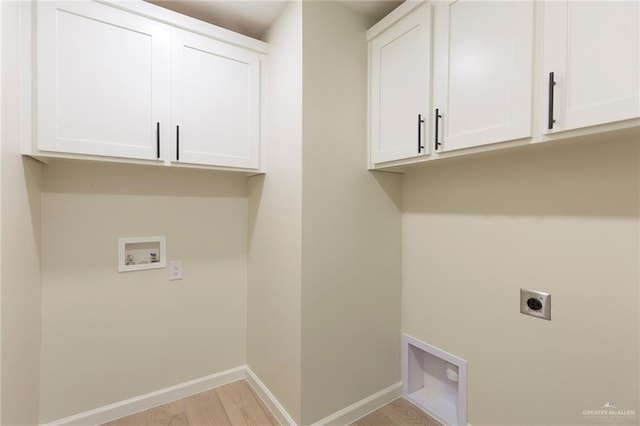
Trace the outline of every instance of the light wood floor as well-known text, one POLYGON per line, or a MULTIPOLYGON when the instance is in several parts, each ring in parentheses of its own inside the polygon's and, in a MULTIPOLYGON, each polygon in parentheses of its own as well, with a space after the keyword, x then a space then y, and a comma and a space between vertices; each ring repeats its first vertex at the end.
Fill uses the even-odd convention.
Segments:
POLYGON ((103 426, 229 426, 241 426, 250 425, 279 426, 279 424, 268 409, 256 395, 245 380, 242 380, 229 384, 142 412, 107 423, 103 426))
POLYGON ((435 426, 441 426, 441 424, 404 399, 399 398, 351 424, 350 426, 397 426, 412 425, 435 426))
MULTIPOLYGON (((242 380, 226 385, 145 411, 104 424, 103 426, 245 426, 251 425, 262 426, 280 426, 277 421, 246 381, 242 380)), ((428 416, 404 399, 398 399, 390 403, 353 423, 349 426, 400 426, 409 425, 440 426, 440 424, 428 416)))

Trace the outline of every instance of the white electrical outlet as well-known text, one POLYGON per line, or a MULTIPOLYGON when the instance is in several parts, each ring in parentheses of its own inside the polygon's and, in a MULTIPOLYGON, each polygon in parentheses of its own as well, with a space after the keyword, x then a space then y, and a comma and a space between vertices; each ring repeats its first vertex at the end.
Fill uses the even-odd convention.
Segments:
POLYGON ((169 280, 182 280, 183 278, 183 262, 182 260, 179 260, 175 261, 170 261, 169 264, 169 280))

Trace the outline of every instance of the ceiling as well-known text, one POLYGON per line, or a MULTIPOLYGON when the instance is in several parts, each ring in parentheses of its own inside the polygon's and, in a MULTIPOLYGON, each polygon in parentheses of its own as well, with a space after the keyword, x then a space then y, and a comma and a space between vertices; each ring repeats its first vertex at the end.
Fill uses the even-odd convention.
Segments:
MULTIPOLYGON (((160 6, 251 37, 261 39, 269 25, 273 23, 288 1, 274 0, 145 0, 160 6)), ((400 4, 403 0, 335 0, 352 9, 370 17, 372 23, 379 20, 400 4)), ((332 0, 311 0, 315 1, 334 1, 332 0)))

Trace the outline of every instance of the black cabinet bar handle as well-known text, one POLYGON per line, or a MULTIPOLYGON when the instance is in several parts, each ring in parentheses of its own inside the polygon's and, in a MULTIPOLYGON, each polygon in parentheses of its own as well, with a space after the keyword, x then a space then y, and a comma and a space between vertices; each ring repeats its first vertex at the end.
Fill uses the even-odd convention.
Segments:
POLYGON ((425 121, 421 118, 421 114, 418 114, 418 153, 421 153, 424 148, 424 146, 422 144, 422 138, 421 133, 422 125, 424 122, 425 121))
POLYGON ((438 150, 441 146, 442 145, 440 141, 439 140, 439 119, 443 116, 439 113, 439 109, 436 109, 435 112, 435 150, 438 150))
POLYGON ((157 157, 159 160, 160 156, 160 124, 161 123, 157 122, 156 131, 156 137, 157 153, 157 157))
POLYGON ((179 139, 179 126, 180 125, 176 126, 176 160, 179 161, 180 142, 179 139))
POLYGON ((554 87, 556 83, 554 79, 554 72, 549 72, 549 96, 548 103, 549 101, 548 112, 548 129, 552 129, 555 122, 554 117, 554 87))

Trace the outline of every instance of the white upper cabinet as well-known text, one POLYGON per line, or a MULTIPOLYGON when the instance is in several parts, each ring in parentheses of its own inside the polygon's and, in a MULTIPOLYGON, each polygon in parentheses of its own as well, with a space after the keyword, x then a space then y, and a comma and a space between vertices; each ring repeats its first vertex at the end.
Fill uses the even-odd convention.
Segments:
POLYGON ((195 34, 181 31, 173 36, 172 103, 172 122, 173 138, 172 161, 246 168, 259 168, 260 114, 260 55, 248 50, 195 34))
POLYGON ((169 84, 168 30, 159 23, 101 4, 89 2, 70 2, 64 3, 40 2, 37 9, 38 34, 37 45, 37 72, 38 149, 45 151, 143 159, 160 159, 157 129, 157 123, 168 123, 167 97, 169 84))
POLYGON ((541 79, 543 84, 543 133, 550 133, 640 117, 640 4, 636 1, 588 1, 556 1, 543 3, 543 74, 541 79))
POLYGON ((427 136, 429 132, 430 66, 431 28, 430 5, 423 4, 381 32, 375 26, 368 32, 370 59, 369 87, 370 93, 370 161, 374 164, 428 154, 427 136))
POLYGON ((533 36, 534 10, 532 1, 512 1, 486 2, 459 0, 434 3, 434 27, 433 138, 436 151, 443 152, 532 137, 532 112, 533 36))
POLYGON ((28 155, 119 161, 211 167, 245 171, 260 171, 263 60, 266 52, 265 43, 198 21, 141 1, 112 4, 84 0, 69 2, 37 2, 36 7, 36 98, 37 105, 35 142, 25 149, 28 155))

